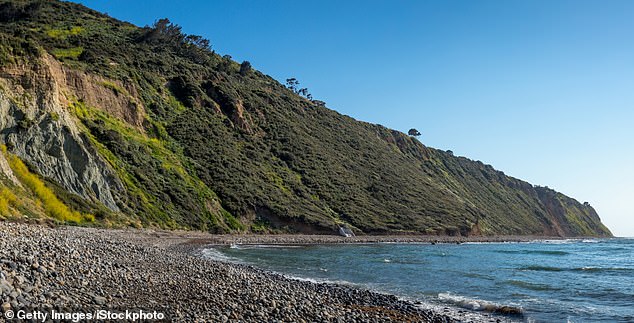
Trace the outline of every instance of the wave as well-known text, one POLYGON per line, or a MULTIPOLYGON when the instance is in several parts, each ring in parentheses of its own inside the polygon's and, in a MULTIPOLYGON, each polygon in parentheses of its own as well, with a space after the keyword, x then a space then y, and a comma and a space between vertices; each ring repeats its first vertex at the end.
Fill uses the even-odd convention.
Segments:
POLYGON ((615 272, 619 273, 626 272, 634 272, 634 268, 614 267, 582 267, 578 268, 574 268, 570 270, 575 271, 582 272, 595 273, 615 272))
POLYGON ((241 264, 246 264, 246 262, 238 258, 232 257, 225 254, 215 248, 206 248, 201 251, 201 255, 202 257, 207 259, 216 261, 232 263, 241 264))
MULTIPOLYGON (((289 279, 300 281, 309 282, 317 284, 323 284, 321 283, 337 285, 357 286, 358 284, 343 280, 334 280, 318 278, 310 278, 292 275, 277 271, 273 270, 266 270, 268 271, 282 276, 289 279)), ((201 255, 205 258, 211 260, 230 263, 240 264, 244 264, 248 265, 249 263, 245 261, 238 258, 229 256, 223 253, 215 248, 206 248, 201 251, 201 255)), ((329 270, 324 268, 319 268, 320 271, 326 272, 329 270)))
POLYGON ((579 294, 585 297, 596 300, 601 299, 611 302, 613 304, 621 302, 624 306, 631 306, 631 303, 634 298, 634 294, 629 293, 622 291, 611 289, 595 289, 582 291, 579 294))
POLYGON ((566 255, 570 254, 569 252, 558 250, 495 250, 494 252, 500 253, 511 254, 528 254, 547 255, 566 255))
POLYGON ((530 265, 517 268, 518 270, 525 271, 543 271, 558 272, 567 271, 589 273, 621 273, 634 272, 634 268, 612 267, 589 267, 567 268, 556 267, 537 265, 530 265))
POLYGON ((523 308, 519 306, 508 305, 504 305, 488 301, 456 295, 449 293, 439 293, 438 298, 442 301, 463 308, 475 311, 480 311, 498 314, 523 316, 524 312, 523 308))
POLYGON ((467 242, 463 242, 460 244, 469 245, 494 245, 499 244, 503 245, 514 244, 518 244, 523 243, 525 242, 517 241, 518 242, 514 241, 465 241, 467 242))
POLYGON ((532 283, 519 280, 508 280, 504 283, 518 287, 530 290, 539 291, 551 291, 560 290, 560 288, 558 288, 545 284, 532 283))
POLYGON ((280 275, 289 279, 294 280, 306 282, 309 282, 317 284, 321 283, 325 283, 325 281, 317 280, 319 279, 309 278, 303 277, 286 274, 278 272, 274 272, 280 275))
POLYGON ((545 239, 547 240, 533 240, 528 243, 548 244, 564 244, 575 243, 581 241, 578 239, 553 239, 555 240, 549 239, 545 239))
POLYGON ((289 249, 291 248, 296 249, 300 248, 304 248, 307 246, 302 245, 298 245, 278 244, 231 244, 229 248, 232 249, 236 249, 240 250, 247 249, 289 249))
POLYGON ((493 277, 488 275, 472 272, 467 272, 463 274, 465 277, 481 279, 486 280, 493 281, 496 279, 493 277))
POLYGON ((563 268, 546 266, 534 265, 529 265, 531 266, 526 266, 518 268, 519 270, 528 271, 551 271, 555 272, 560 271, 564 271, 565 269, 563 268))
POLYGON ((306 282, 310 282, 316 284, 326 284, 333 285, 350 286, 354 287, 355 286, 361 286, 371 290, 370 286, 366 286, 361 284, 359 284, 344 280, 334 280, 318 278, 310 278, 281 273, 282 272, 273 271, 273 272, 282 276, 288 279, 306 282))
POLYGON ((598 243, 606 241, 604 240, 606 239, 596 238, 585 238, 587 239, 579 238, 570 238, 566 239, 554 239, 538 240, 534 240, 530 241, 530 243, 534 243, 555 244, 559 244, 580 243, 598 243))

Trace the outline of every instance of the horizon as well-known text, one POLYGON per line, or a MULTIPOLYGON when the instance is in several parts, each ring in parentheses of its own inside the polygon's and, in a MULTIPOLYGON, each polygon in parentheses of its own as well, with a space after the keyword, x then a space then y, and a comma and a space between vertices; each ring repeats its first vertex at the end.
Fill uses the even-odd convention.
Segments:
POLYGON ((634 139, 634 131, 630 124, 634 119, 632 85, 634 45, 626 43, 628 32, 634 25, 627 16, 634 8, 634 3, 625 1, 602 3, 598 1, 521 2, 492 1, 474 2, 404 1, 397 7, 382 1, 299 3, 284 1, 270 3, 239 1, 216 3, 193 1, 186 5, 159 0, 149 7, 141 1, 115 1, 104 3, 94 0, 75 1, 120 20, 143 26, 165 17, 183 27, 184 32, 209 38, 216 53, 232 55, 236 61, 248 60, 259 70, 283 83, 286 78, 296 77, 318 99, 326 102, 329 108, 363 121, 380 124, 404 132, 413 127, 422 132, 420 141, 424 144, 489 164, 509 175, 540 186, 547 186, 583 202, 588 201, 615 236, 634 237, 634 208, 627 199, 634 191, 634 153, 625 149, 634 139))

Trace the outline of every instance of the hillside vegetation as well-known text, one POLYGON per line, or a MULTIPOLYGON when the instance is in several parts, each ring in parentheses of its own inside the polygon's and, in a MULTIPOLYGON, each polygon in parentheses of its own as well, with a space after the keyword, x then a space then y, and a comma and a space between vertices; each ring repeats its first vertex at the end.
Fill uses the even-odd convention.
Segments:
MULTIPOLYGON (((572 236, 581 235, 611 235, 592 207, 549 189, 535 186, 508 176, 490 166, 426 146, 414 138, 382 126, 360 122, 324 107, 324 103, 301 95, 245 64, 215 53, 204 38, 184 34, 178 26, 161 19, 154 26, 141 28, 75 4, 55 1, 0 1, 0 107, 2 139, 11 153, 28 162, 31 171, 45 177, 59 197, 83 221, 92 213, 99 223, 208 230, 214 232, 294 232, 333 233, 344 224, 359 233, 411 233, 465 235, 527 234, 572 236), (43 148, 37 151, 22 144, 27 136, 43 148), (63 177, 52 165, 59 162, 69 169, 63 177), (55 128, 62 138, 51 135, 50 126, 55 128), (84 153, 68 148, 70 142, 84 153), (61 144, 64 154, 54 153, 61 144)), ((0 193, 0 213, 6 199, 0 193)))

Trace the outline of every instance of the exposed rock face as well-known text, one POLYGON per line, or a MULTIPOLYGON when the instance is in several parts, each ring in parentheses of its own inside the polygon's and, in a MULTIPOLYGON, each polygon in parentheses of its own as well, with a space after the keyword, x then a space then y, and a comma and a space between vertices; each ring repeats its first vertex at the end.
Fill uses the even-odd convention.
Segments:
POLYGON ((1 71, 0 86, 0 135, 3 142, 8 146, 10 151, 32 166, 42 175, 53 180, 69 191, 89 200, 99 201, 109 208, 116 211, 119 209, 111 191, 123 189, 123 187, 108 164, 101 158, 89 143, 87 138, 81 134, 67 108, 68 95, 72 95, 64 84, 59 83, 54 71, 56 67, 50 64, 50 60, 45 59, 40 62, 26 64, 1 71))
POLYGON ((557 235, 564 236, 569 235, 569 232, 578 232, 584 235, 591 235, 598 232, 602 235, 609 236, 610 232, 601 222, 599 217, 595 210, 587 203, 582 204, 573 199, 551 189, 543 187, 537 187, 536 190, 538 196, 552 222, 553 235, 557 235))
POLYGON ((85 72, 71 69, 61 64, 51 56, 45 55, 42 60, 46 67, 46 71, 57 86, 60 94, 60 103, 64 106, 68 105, 68 101, 73 99, 80 100, 90 106, 97 107, 101 109, 110 115, 119 119, 141 130, 145 115, 143 107, 136 90, 133 86, 126 86, 119 81, 110 80, 100 76, 89 74, 85 72))
POLYGON ((5 154, 0 154, 0 176, 4 176, 13 184, 18 186, 22 186, 21 185, 19 181, 15 176, 10 168, 9 164, 4 155, 5 154))

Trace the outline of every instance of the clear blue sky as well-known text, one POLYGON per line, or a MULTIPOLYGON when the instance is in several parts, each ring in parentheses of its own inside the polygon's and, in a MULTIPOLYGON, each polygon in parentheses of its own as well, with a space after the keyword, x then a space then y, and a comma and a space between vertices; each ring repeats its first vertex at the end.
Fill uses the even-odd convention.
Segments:
POLYGON ((510 175, 536 184, 553 188, 594 206, 610 229, 618 236, 634 236, 634 60, 634 1, 560 1, 550 0, 518 1, 372 1, 273 1, 269 0, 175 1, 84 0, 79 2, 117 18, 143 26, 165 17, 182 26, 185 33, 201 35, 211 40, 214 49, 239 61, 248 60, 258 69, 282 81, 295 76, 316 98, 327 102, 328 107, 361 120, 380 124, 403 131, 415 127, 422 132, 421 140, 426 144, 488 163, 510 175))

